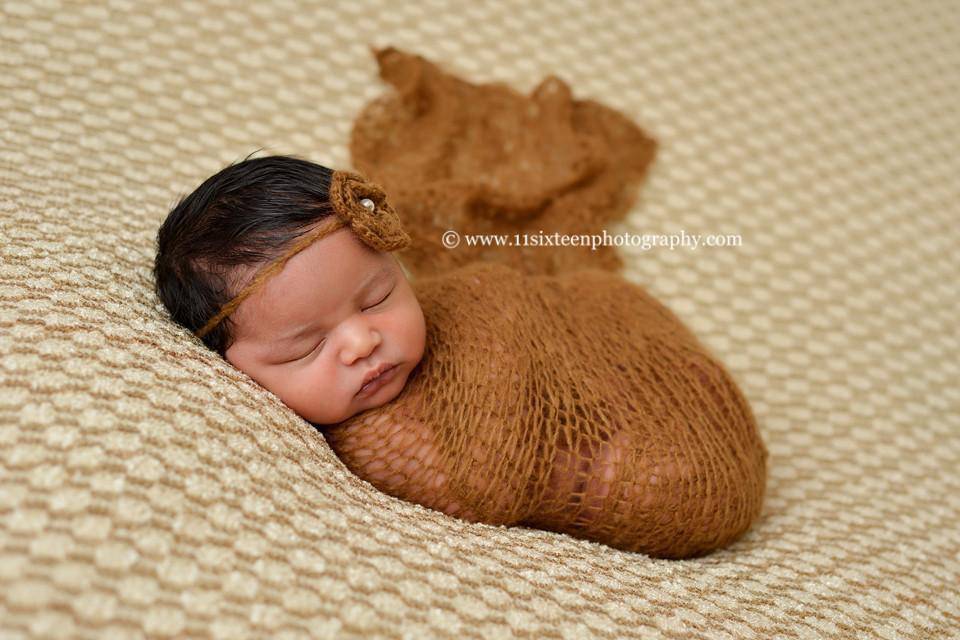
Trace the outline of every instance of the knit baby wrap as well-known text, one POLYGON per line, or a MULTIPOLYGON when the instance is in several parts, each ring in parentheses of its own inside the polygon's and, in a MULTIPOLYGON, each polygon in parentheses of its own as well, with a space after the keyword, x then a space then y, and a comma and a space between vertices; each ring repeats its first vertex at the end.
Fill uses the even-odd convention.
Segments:
MULTIPOLYGON (((527 274, 503 263, 472 263, 412 281, 427 324, 424 354, 395 400, 322 429, 332 449, 350 470, 386 493, 475 522, 540 527, 660 557, 690 557, 724 546, 743 533, 760 512, 765 485, 767 452, 747 402, 727 372, 669 310, 636 285, 607 270, 588 268, 556 274, 527 274)), ((200 338, 281 269, 293 255, 345 225, 372 249, 386 252, 405 249, 410 241, 382 188, 354 172, 334 171, 330 186, 331 216, 299 238, 237 294, 197 333, 200 338)))
POLYGON ((389 91, 368 103, 356 118, 351 136, 351 158, 358 170, 384 186, 412 239, 403 256, 427 322, 427 350, 398 398, 325 431, 328 441, 348 467, 387 493, 476 522, 534 526, 662 557, 689 557, 726 545, 745 531, 760 512, 765 487, 767 454, 749 406, 729 374, 668 309, 617 273, 623 263, 614 247, 472 246, 463 241, 452 251, 443 244, 446 230, 511 238, 529 233, 595 234, 630 210, 655 153, 656 141, 623 113, 593 100, 576 98, 562 78, 550 75, 526 96, 499 82, 476 84, 450 73, 421 56, 388 47, 372 51, 389 91))
POLYGON ((328 442, 349 469, 388 494, 478 522, 538 527, 664 558, 692 557, 724 546, 745 532, 760 512, 765 485, 767 451, 759 435, 751 409, 731 377, 675 315, 639 287, 606 270, 586 270, 558 275, 525 275, 505 265, 476 263, 413 283, 427 323, 426 352, 397 399, 323 430, 328 442))

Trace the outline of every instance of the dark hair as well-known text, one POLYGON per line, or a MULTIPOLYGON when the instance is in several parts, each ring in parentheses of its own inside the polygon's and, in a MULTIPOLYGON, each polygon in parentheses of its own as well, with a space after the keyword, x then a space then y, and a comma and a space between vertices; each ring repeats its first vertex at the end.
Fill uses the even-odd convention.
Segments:
MULTIPOLYGON (((312 225, 333 214, 328 192, 333 171, 327 167, 292 156, 277 155, 241 161, 226 167, 207 179, 172 209, 157 233, 157 252, 153 272, 157 295, 176 322, 194 333, 240 292, 235 271, 238 266, 260 266, 278 257, 312 225)), ((202 338, 203 343, 223 357, 235 338, 235 327, 229 316, 202 338)))

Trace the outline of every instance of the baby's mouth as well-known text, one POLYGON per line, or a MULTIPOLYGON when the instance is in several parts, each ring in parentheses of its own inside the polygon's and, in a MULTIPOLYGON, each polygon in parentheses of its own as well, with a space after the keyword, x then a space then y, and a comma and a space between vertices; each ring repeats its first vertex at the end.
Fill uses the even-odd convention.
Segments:
POLYGON ((375 376, 371 378, 365 383, 361 387, 355 395, 359 397, 370 395, 376 391, 390 380, 396 372, 398 368, 394 363, 383 367, 375 376))

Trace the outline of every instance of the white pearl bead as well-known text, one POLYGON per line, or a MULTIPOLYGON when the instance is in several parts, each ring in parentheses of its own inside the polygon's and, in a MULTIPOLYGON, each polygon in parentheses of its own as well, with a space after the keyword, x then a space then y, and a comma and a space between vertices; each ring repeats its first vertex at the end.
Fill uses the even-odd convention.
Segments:
POLYGON ((363 198, 360 202, 363 206, 371 212, 375 210, 375 204, 372 200, 368 198, 363 198))

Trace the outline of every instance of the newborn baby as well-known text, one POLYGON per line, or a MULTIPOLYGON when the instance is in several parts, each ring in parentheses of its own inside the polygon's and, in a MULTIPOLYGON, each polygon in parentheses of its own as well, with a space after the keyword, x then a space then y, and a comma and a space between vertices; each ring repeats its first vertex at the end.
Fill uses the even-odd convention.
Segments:
MULTIPOLYGON (((396 256, 367 247, 345 226, 295 255, 282 270, 233 312, 234 340, 224 353, 227 360, 274 394, 306 420, 321 425, 339 423, 367 409, 381 405, 395 398, 422 357, 425 339, 424 315, 396 256)), ((244 268, 240 279, 247 280, 254 269, 244 268)))
POLYGON ((500 264, 473 264, 411 285, 394 253, 410 242, 382 190, 358 174, 331 170, 296 158, 279 156, 243 161, 216 174, 175 207, 158 234, 157 291, 173 317, 229 361, 322 431, 347 468, 388 494, 474 522, 537 526, 664 557, 689 557, 724 545, 743 533, 760 510, 766 455, 745 401, 723 371, 668 310, 633 285, 610 274, 590 270, 562 277, 526 277, 500 264), (604 349, 602 335, 626 324, 623 358, 604 349), (600 291, 627 302, 612 304, 600 291))

